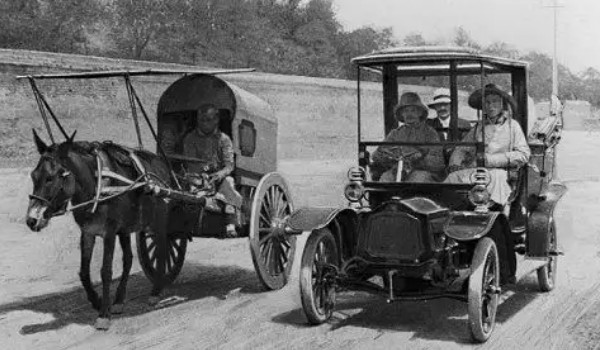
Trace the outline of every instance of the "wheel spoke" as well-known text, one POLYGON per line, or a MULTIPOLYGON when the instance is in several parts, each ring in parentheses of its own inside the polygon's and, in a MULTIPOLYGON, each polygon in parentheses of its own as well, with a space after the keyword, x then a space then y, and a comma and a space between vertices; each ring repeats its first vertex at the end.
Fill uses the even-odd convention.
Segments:
POLYGON ((265 245, 265 251, 263 255, 263 264, 267 266, 268 269, 268 264, 272 248, 272 243, 270 239, 265 245))
POLYGON ((156 244, 154 240, 150 240, 150 242, 147 246, 147 250, 149 251, 153 249, 156 245, 156 244))
POLYGON ((271 204, 270 208, 271 210, 271 215, 273 218, 276 214, 278 209, 278 190, 276 186, 272 186, 269 190, 271 197, 271 204))
POLYGON ((170 257, 171 256, 167 256, 166 258, 166 262, 165 273, 168 274, 172 271, 172 261, 170 257))
POLYGON ((265 226, 269 227, 271 225, 271 221, 269 217, 261 211, 260 215, 260 219, 264 225, 265 226))
POLYGON ((259 232, 262 233, 267 233, 264 237, 260 238, 259 245, 260 246, 264 245, 268 240, 272 238, 272 230, 270 229, 260 229, 259 232))
POLYGON ((169 250, 169 254, 171 259, 175 262, 177 261, 177 255, 176 248, 173 246, 171 246, 169 250))

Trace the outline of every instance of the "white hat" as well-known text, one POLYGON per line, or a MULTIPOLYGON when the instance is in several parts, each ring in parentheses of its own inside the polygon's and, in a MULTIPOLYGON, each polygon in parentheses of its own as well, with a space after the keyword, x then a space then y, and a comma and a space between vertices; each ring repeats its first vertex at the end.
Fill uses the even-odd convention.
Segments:
POLYGON ((445 103, 450 104, 451 102, 450 94, 450 90, 446 88, 439 88, 434 91, 433 99, 431 103, 427 104, 430 108, 434 108, 436 104, 441 104, 445 103))

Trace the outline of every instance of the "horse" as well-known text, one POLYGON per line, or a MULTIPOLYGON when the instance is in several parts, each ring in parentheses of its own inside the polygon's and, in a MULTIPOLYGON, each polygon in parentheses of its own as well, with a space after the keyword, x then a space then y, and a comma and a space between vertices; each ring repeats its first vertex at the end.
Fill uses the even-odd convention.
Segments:
MULTIPOLYGON (((123 156, 125 148, 116 144, 80 141, 74 142, 75 131, 64 143, 46 145, 33 129, 34 139, 40 158, 31 175, 33 189, 27 211, 26 224, 33 231, 37 232, 46 227, 52 217, 72 211, 75 221, 81 230, 80 241, 81 258, 79 275, 82 285, 93 308, 100 312, 95 323, 96 329, 106 330, 110 328, 111 312, 117 314, 122 313, 126 292, 126 287, 132 263, 131 233, 152 229, 156 233, 165 232, 169 214, 168 201, 145 193, 143 187, 124 193, 109 200, 98 203, 94 199, 97 194, 98 181, 108 181, 99 179, 97 157, 102 156, 104 163, 104 168, 130 179, 142 178, 133 163, 118 161, 119 152, 123 156), (90 277, 90 265, 96 238, 101 236, 104 246, 102 268, 101 267, 102 295, 101 299, 93 288, 90 277), (122 273, 113 303, 111 307, 110 290, 114 249, 117 236, 123 252, 122 273), (69 210, 68 205, 75 209, 69 210)), ((163 159, 151 152, 136 150, 135 154, 146 170, 155 180, 167 186, 172 186, 168 165, 163 159)), ((156 302, 163 286, 162 282, 154 282, 149 302, 156 302)))

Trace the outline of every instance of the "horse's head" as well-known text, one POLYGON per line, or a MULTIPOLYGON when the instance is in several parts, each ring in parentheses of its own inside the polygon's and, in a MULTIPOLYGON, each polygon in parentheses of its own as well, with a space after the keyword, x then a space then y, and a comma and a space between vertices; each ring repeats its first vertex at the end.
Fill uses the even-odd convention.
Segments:
POLYGON ((72 145, 74 134, 64 143, 58 145, 54 144, 49 146, 42 141, 34 130, 34 138, 40 157, 37 165, 32 172, 31 176, 33 183, 33 193, 29 196, 30 198, 27 214, 26 223, 30 229, 37 232, 46 227, 51 217, 64 213, 69 201, 74 194, 76 189, 76 185, 75 181, 68 158, 68 149, 72 145))

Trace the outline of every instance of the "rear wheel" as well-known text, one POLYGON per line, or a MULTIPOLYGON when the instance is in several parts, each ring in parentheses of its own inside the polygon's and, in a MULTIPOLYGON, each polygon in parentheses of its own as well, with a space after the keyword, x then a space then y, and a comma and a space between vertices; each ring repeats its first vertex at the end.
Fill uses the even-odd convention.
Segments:
POLYGON ((296 236, 286 233, 285 229, 287 220, 293 211, 293 203, 285 180, 278 173, 269 173, 262 178, 255 191, 252 202, 249 229, 249 240, 252 259, 259 279, 265 288, 272 290, 279 289, 286 285, 291 269, 295 251, 296 241, 296 236))
POLYGON ((164 264, 164 283, 169 284, 173 283, 181 271, 185 258, 187 246, 187 238, 183 235, 170 235, 166 240, 167 247, 164 259, 159 258, 160 241, 154 232, 150 231, 141 231, 136 234, 136 242, 139 262, 145 274, 153 284, 159 283, 161 279, 159 264, 164 264))
POLYGON ((332 233, 327 229, 322 229, 312 232, 308 239, 302 255, 300 277, 300 287, 302 306, 308 320, 311 324, 320 324, 327 321, 332 315, 335 303, 335 282, 336 272, 335 268, 338 257, 336 244, 332 233))
MULTIPOLYGON (((537 270, 538 283, 539 287, 542 292, 548 292, 554 289, 556 278, 558 257, 556 255, 550 255, 549 258, 548 263, 537 270)), ((553 220, 549 224, 549 230, 548 234, 549 244, 549 251, 554 254, 556 253, 557 249, 556 229, 553 220)))
POLYGON ((500 288, 499 285, 499 260, 496 246, 493 240, 488 237, 484 237, 477 242, 472 261, 472 273, 469 279, 468 304, 468 312, 470 329, 473 339, 479 342, 485 342, 490 336, 494 328, 500 288))

